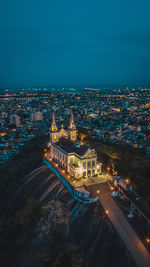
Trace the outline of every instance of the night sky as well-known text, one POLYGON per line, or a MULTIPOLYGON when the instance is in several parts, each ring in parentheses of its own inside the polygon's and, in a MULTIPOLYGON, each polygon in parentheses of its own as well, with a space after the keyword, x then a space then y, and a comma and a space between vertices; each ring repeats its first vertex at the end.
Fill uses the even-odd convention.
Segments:
POLYGON ((107 85, 150 85, 150 21, 149 17, 150 11, 150 0, 73 0, 5 0, 0 2, 0 88, 15 87, 50 86, 51 85, 80 85, 78 86, 107 85))

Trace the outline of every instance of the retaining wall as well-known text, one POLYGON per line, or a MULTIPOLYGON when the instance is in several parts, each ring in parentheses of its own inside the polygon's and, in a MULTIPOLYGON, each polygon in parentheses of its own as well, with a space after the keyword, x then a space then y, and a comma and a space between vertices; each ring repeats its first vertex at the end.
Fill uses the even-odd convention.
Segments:
POLYGON ((68 190, 74 199, 75 199, 80 202, 87 203, 92 203, 98 201, 98 198, 90 198, 90 192, 86 191, 88 192, 82 192, 78 190, 78 189, 74 187, 62 176, 60 174, 50 163, 49 161, 48 161, 44 158, 43 162, 47 165, 50 170, 55 173, 55 174, 68 190))

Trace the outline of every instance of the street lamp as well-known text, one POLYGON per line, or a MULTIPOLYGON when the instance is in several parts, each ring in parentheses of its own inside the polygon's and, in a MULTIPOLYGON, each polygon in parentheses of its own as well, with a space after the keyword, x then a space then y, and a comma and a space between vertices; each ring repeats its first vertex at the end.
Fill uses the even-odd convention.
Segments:
POLYGON ((107 167, 107 171, 109 172, 110 171, 110 167, 107 167))
POLYGON ((104 211, 106 212, 104 213, 109 214, 109 211, 107 210, 104 211))

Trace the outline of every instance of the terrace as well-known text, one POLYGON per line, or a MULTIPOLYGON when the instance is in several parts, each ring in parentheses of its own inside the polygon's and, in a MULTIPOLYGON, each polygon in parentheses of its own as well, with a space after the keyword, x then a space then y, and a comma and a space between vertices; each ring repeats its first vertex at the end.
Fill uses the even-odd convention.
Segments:
MULTIPOLYGON (((45 159, 50 162, 50 163, 61 175, 62 176, 69 182, 72 186, 77 187, 93 185, 106 182, 109 178, 110 179, 109 175, 105 173, 106 174, 102 174, 94 177, 83 178, 85 177, 79 178, 78 178, 73 175, 68 174, 66 170, 60 166, 60 164, 56 161, 54 161, 51 157, 50 159, 49 153, 45 153, 44 156, 45 159)), ((81 172, 81 167, 80 167, 75 164, 68 165, 73 169, 74 169, 78 168, 81 172)))

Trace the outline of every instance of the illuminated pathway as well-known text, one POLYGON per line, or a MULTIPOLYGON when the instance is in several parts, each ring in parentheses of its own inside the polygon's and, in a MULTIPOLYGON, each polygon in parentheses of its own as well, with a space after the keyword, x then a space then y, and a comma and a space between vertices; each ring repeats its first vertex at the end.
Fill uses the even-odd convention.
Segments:
POLYGON ((149 267, 150 265, 150 255, 145 247, 132 228, 122 212, 113 199, 109 194, 104 194, 100 196, 100 201, 104 209, 109 211, 108 216, 121 238, 124 242, 131 254, 137 265, 137 266, 142 267, 149 267))
POLYGON ((112 223, 114 227, 123 241, 125 245, 128 249, 130 253, 138 267, 150 267, 150 255, 146 248, 133 229, 125 217, 123 213, 114 200, 110 195, 110 191, 106 183, 102 183, 104 184, 98 185, 89 186, 88 189, 91 193, 92 197, 94 197, 99 194, 99 200, 105 211, 109 211, 107 215, 112 223))

